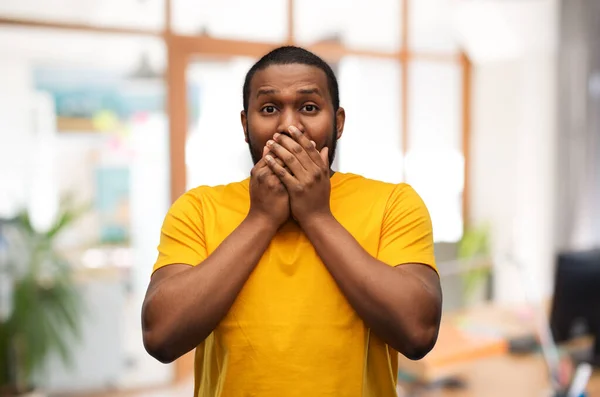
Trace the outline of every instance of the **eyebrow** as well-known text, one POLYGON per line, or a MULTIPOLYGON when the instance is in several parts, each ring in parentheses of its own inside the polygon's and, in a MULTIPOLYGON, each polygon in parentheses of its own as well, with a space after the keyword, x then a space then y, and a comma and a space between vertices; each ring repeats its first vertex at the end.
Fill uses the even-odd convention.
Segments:
POLYGON ((322 97, 322 95, 319 89, 317 88, 308 88, 304 89, 299 89, 297 92, 297 93, 302 94, 315 94, 322 97))
POLYGON ((272 89, 259 89, 256 96, 257 98, 262 95, 267 95, 274 94, 278 92, 278 90, 272 89))
MULTIPOLYGON (((297 93, 306 95, 315 94, 322 97, 321 91, 317 88, 316 87, 314 88, 305 88, 297 90, 297 93)), ((280 90, 263 88, 258 90, 256 95, 256 99, 262 95, 268 95, 275 94, 279 92, 279 91, 280 90)))

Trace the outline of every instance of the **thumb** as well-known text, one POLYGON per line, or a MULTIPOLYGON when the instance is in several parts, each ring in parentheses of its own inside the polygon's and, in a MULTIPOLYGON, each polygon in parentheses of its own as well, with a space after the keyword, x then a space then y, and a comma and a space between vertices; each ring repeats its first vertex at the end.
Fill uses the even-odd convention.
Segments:
POLYGON ((329 161, 328 156, 329 148, 325 146, 319 153, 325 165, 329 166, 329 161))

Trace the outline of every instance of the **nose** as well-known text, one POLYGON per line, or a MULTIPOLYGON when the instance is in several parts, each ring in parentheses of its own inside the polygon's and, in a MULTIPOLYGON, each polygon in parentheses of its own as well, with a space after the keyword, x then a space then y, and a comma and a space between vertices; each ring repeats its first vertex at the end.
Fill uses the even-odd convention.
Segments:
POLYGON ((286 108, 280 114, 279 122, 277 128, 277 133, 289 135, 288 127, 292 125, 299 129, 304 134, 304 127, 301 122, 298 116, 298 112, 297 112, 292 109, 286 108))

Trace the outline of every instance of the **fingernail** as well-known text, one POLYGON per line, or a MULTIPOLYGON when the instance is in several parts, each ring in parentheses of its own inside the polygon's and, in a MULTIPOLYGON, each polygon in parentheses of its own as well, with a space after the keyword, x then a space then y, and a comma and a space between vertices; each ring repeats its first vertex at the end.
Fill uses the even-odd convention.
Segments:
POLYGON ((279 133, 275 133, 273 136, 274 139, 276 139, 281 135, 279 133))
POLYGON ((297 134, 296 135, 300 134, 300 130, 296 127, 292 125, 288 127, 288 131, 293 134, 297 134))
POLYGON ((316 147, 316 143, 315 142, 311 140, 310 142, 312 143, 313 147, 316 147))
POLYGON ((267 162, 271 162, 273 161, 273 157, 270 155, 266 155, 265 158, 267 162))
POLYGON ((267 146, 272 146, 274 143, 274 141, 272 140, 268 140, 266 143, 267 146))

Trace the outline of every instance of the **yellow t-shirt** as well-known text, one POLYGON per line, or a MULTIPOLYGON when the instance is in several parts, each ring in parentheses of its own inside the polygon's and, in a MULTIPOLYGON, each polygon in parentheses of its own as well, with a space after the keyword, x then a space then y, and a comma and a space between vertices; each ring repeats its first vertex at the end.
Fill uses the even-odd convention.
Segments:
MULTIPOLYGON (((369 330, 347 301, 305 235, 295 223, 289 222, 280 229, 265 252, 228 313, 209 337, 195 351, 195 395, 199 397, 229 397, 246 396, 269 397, 317 397, 321 396, 376 397, 396 396, 397 353, 369 330)), ((331 209, 334 216, 372 256, 392 266, 408 263, 420 263, 435 267, 431 220, 424 203, 408 184, 389 184, 355 175, 336 172, 331 179, 331 209)), ((171 264, 200 265, 243 220, 249 209, 249 179, 240 182, 214 187, 201 186, 189 191, 178 199, 167 214, 162 228, 158 259, 153 270, 171 264)))

